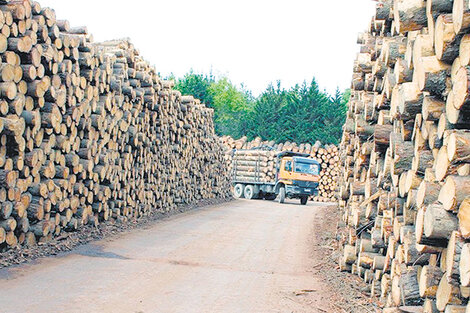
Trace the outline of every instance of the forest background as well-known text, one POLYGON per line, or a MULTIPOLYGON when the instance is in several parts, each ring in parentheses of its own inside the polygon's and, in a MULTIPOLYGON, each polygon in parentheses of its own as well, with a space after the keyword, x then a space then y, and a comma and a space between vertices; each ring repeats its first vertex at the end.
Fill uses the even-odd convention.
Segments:
POLYGON ((175 82, 175 88, 185 95, 191 95, 199 99, 209 107, 214 109, 214 119, 217 135, 228 135, 236 139, 246 135, 249 140, 260 137, 264 140, 273 140, 277 143, 288 141, 300 143, 314 143, 318 141, 327 144, 339 144, 342 132, 342 127, 346 118, 347 105, 350 95, 350 90, 341 91, 337 89, 334 95, 330 95, 325 91, 320 90, 314 77, 310 83, 304 82, 287 89, 283 88, 280 81, 271 84, 258 96, 253 96, 252 92, 242 85, 238 86, 234 85, 227 76, 216 77, 213 73, 208 74, 198 73, 191 71, 183 77, 177 78, 170 76, 175 82))

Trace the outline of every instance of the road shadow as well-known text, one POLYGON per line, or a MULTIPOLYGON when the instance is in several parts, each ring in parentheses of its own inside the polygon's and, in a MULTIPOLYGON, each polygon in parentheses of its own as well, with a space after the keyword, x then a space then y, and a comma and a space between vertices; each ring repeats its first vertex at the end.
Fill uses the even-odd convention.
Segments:
POLYGON ((76 254, 89 257, 99 258, 116 259, 125 260, 129 260, 130 258, 111 252, 104 251, 102 246, 92 244, 88 244, 83 246, 79 247, 74 251, 70 254, 76 254))

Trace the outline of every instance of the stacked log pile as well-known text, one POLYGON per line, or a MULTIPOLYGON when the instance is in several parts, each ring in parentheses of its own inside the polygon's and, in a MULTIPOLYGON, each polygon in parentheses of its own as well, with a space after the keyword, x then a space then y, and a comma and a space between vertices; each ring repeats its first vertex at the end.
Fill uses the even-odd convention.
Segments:
POLYGON ((236 150, 231 158, 230 170, 229 173, 234 173, 233 179, 238 181, 257 182, 273 182, 276 178, 276 155, 275 151, 251 150, 236 150))
POLYGON ((470 294, 470 93, 470 7, 468 0, 385 0, 378 2, 376 14, 368 31, 359 36, 360 52, 355 62, 352 83, 352 94, 340 150, 343 170, 340 179, 339 205, 343 210, 343 224, 346 228, 343 254, 339 261, 341 269, 361 276, 371 286, 371 295, 381 297, 385 312, 470 312, 468 301, 470 294))
POLYGON ((229 190, 222 145, 214 133, 212 118, 213 112, 191 96, 183 96, 177 91, 172 90, 172 83, 161 79, 128 40, 123 40, 95 43, 85 27, 71 27, 67 21, 57 19, 53 10, 27 0, 1 1, 0 14, 0 251, 19 245, 31 246, 39 242, 46 242, 66 231, 74 231, 86 224, 96 225, 108 221, 135 219, 158 210, 169 211, 180 205, 193 203, 201 199, 227 197, 229 190))
MULTIPOLYGON (((225 159, 230 173, 233 167, 233 150, 245 150, 263 147, 267 147, 277 152, 286 151, 307 154, 312 158, 320 162, 322 169, 320 175, 319 194, 311 200, 322 202, 334 202, 338 199, 336 197, 337 191, 337 181, 340 171, 340 166, 339 151, 336 145, 323 145, 319 142, 313 145, 308 143, 304 144, 298 144, 290 142, 281 143, 277 144, 273 141, 263 141, 258 137, 252 141, 247 141, 246 137, 236 140, 228 136, 220 138, 227 149, 225 159)), ((273 180, 275 172, 273 169, 275 166, 274 162, 267 164, 266 172, 270 175, 269 178, 273 180)), ((236 153, 242 153, 240 151, 236 153)))

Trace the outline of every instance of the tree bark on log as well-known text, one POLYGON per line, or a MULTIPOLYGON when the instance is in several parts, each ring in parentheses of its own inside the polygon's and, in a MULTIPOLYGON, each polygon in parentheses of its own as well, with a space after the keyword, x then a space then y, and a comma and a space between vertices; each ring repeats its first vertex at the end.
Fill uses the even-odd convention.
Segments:
POLYGON ((404 0, 398 0, 394 2, 394 16, 395 26, 398 33, 403 33, 411 31, 419 30, 427 25, 426 6, 425 2, 420 0, 414 0, 410 1, 404 0))

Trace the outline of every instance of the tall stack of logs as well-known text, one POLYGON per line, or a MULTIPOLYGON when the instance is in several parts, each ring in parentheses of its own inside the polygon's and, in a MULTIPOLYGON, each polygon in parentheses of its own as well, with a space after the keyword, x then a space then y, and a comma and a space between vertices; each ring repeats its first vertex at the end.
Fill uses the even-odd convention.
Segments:
POLYGON ((0 1, 0 251, 19 245, 33 246, 38 242, 46 242, 66 231, 74 231, 86 224, 97 225, 105 221, 135 219, 155 211, 169 211, 180 205, 189 204, 202 199, 227 197, 229 190, 222 145, 213 132, 213 112, 191 96, 184 96, 173 90, 171 82, 161 80, 154 69, 143 59, 128 40, 123 40, 95 43, 85 27, 71 27, 67 21, 56 19, 54 11, 29 0, 0 1))
MULTIPOLYGON (((277 144, 273 141, 263 141, 258 137, 252 141, 248 141, 246 137, 236 140, 228 136, 220 138, 227 150, 225 158, 227 163, 227 167, 231 173, 234 155, 232 150, 245 150, 263 147, 268 147, 277 152, 285 151, 296 152, 310 155, 310 157, 320 162, 322 167, 319 188, 319 194, 312 200, 320 202, 333 202, 337 201, 336 195, 337 193, 337 181, 340 171, 340 165, 339 152, 337 146, 333 145, 323 145, 319 142, 313 145, 309 144, 298 144, 290 142, 281 143, 277 144)), ((274 165, 274 161, 269 167, 270 168, 274 165)))
POLYGON ((470 312, 469 298, 470 294, 470 68, 470 4, 468 0, 386 0, 377 2, 377 9, 368 31, 359 36, 360 52, 355 62, 352 83, 352 94, 340 150, 343 169, 340 179, 340 206, 344 212, 342 225, 346 227, 343 254, 339 261, 341 269, 361 276, 370 285, 371 295, 379 297, 384 305, 384 312, 470 312))

